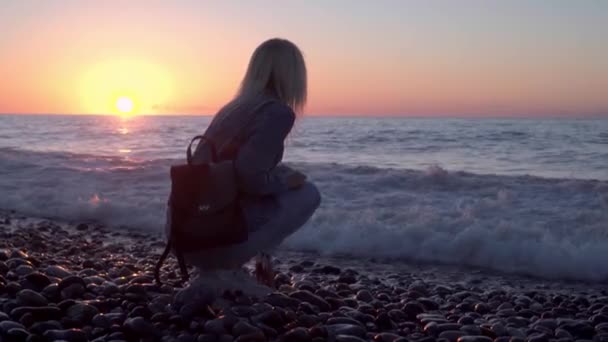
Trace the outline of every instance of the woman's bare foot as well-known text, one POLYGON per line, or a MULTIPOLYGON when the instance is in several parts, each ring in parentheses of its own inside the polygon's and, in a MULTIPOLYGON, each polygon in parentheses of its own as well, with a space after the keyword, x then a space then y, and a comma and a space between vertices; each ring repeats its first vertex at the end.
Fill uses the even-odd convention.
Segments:
POLYGON ((268 254, 264 253, 259 253, 256 259, 255 268, 255 274, 258 282, 265 285, 270 287, 274 287, 274 280, 275 274, 272 265, 272 259, 268 254))

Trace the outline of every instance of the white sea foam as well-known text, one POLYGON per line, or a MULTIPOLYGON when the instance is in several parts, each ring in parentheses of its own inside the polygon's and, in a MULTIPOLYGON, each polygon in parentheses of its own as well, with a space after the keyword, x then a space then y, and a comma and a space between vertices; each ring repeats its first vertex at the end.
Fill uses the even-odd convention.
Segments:
MULTIPOLYGON (((346 254, 358 257, 384 257, 485 267, 499 271, 527 273, 545 277, 580 279, 598 281, 608 279, 608 265, 605 261, 608 250, 608 181, 553 179, 528 176, 503 176, 453 172, 434 166, 425 171, 403 170, 322 163, 308 163, 294 165, 305 172, 321 191, 323 198, 322 205, 309 223, 285 242, 284 248, 319 252, 325 254, 346 254)), ((169 182, 168 166, 176 160, 129 161, 122 158, 60 153, 46 153, 0 148, 0 209, 17 209, 20 213, 72 220, 98 220, 119 229, 142 229, 154 234, 161 234, 169 182)))

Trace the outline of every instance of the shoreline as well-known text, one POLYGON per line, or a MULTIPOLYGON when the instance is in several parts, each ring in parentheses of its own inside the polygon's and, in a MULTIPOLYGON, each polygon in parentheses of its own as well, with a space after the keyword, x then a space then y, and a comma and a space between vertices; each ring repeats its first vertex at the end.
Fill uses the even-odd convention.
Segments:
MULTIPOLYGON (((608 296, 601 284, 541 279, 452 266, 320 256, 301 252, 279 251, 275 256, 277 291, 262 298, 251 298, 235 292, 225 293, 219 302, 209 307, 202 305, 174 305, 173 298, 179 291, 167 285, 158 286, 153 283, 153 268, 165 243, 159 236, 147 236, 137 231, 120 231, 97 224, 73 224, 0 212, 0 336, 9 341, 42 341, 56 339, 79 341, 141 340, 148 341, 326 341, 421 341, 465 342, 498 341, 531 341, 608 339, 608 296)), ((172 281, 180 279, 174 258, 169 258, 162 273, 172 281)))

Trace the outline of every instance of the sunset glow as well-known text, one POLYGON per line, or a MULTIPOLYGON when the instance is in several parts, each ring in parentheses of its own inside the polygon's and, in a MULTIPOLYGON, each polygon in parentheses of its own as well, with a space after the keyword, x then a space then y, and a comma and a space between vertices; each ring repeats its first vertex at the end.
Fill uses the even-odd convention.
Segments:
POLYGON ((120 113, 125 114, 131 114, 133 111, 134 107, 134 103, 132 99, 128 97, 122 96, 123 97, 119 97, 116 101, 116 108, 120 113))
POLYGON ((161 66, 143 61, 111 61, 96 64, 92 66, 82 74, 81 84, 79 88, 81 93, 82 105, 88 113, 111 113, 128 114, 137 113, 140 108, 147 109, 158 103, 163 103, 172 99, 172 77, 161 66))
POLYGON ((0 82, 0 113, 121 114, 116 102, 122 96, 131 99, 130 114, 212 114, 235 94, 253 49, 265 39, 278 36, 293 40, 304 51, 309 71, 309 100, 306 112, 311 115, 514 116, 546 115, 555 116, 607 115, 608 109, 608 46, 605 42, 608 18, 608 2, 602 1, 455 1, 317 1, 283 4, 265 0, 248 2, 146 1, 141 0, 85 2, 67 0, 47 1, 24 0, 4 2, 0 17, 2 40, 0 47, 0 74, 5 82, 0 82))

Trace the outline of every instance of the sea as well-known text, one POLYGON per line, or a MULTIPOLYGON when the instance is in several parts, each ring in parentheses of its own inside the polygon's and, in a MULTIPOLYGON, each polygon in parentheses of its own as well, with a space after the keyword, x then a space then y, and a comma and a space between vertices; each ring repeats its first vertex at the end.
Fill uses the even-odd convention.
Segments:
MULTIPOLYGON (((320 208, 303 228, 285 241, 281 248, 330 255, 342 255, 363 260, 376 259, 445 264, 487 269, 498 272, 526 274, 551 279, 565 279, 600 282, 608 280, 608 119, 540 119, 345 117, 308 117, 300 118, 286 141, 285 163, 305 173, 319 188, 323 198, 320 208)), ((203 132, 211 120, 210 116, 168 116, 0 115, 0 209, 15 210, 21 214, 75 222, 96 221, 117 229, 135 229, 159 236, 163 230, 169 183, 169 166, 184 162, 186 148, 190 138, 203 132)))

